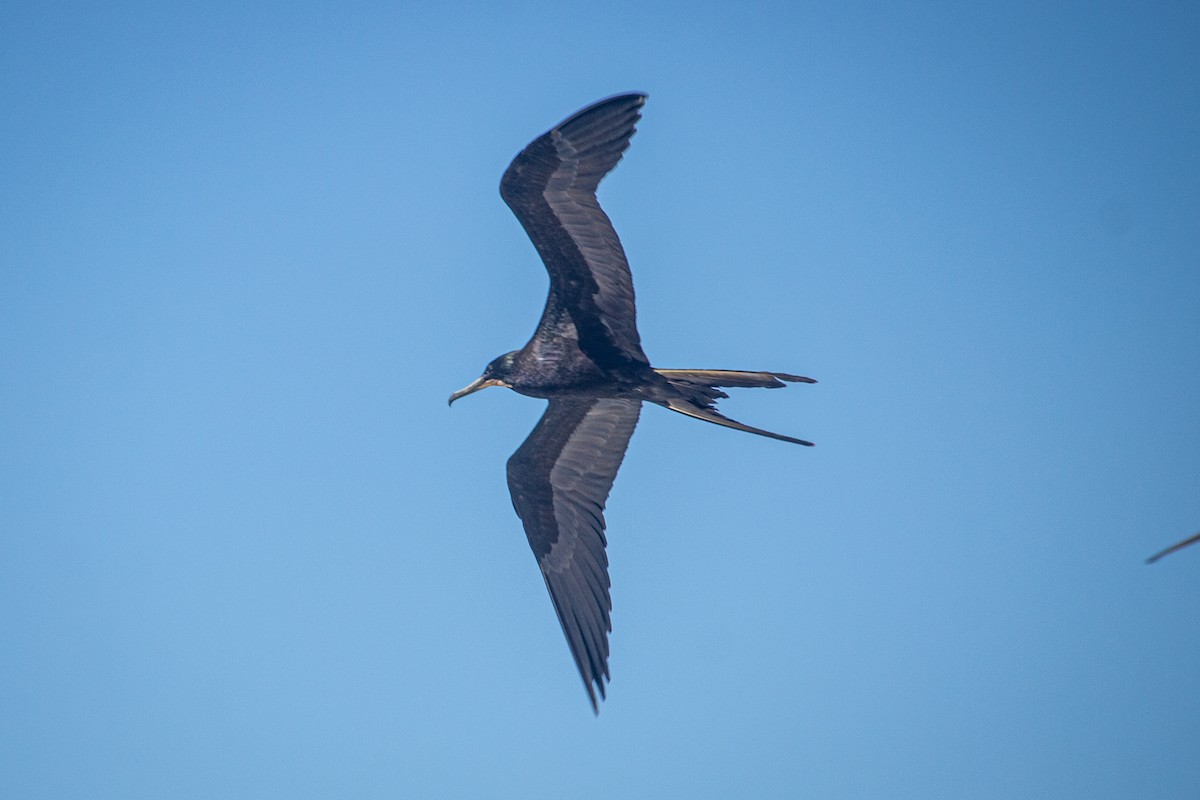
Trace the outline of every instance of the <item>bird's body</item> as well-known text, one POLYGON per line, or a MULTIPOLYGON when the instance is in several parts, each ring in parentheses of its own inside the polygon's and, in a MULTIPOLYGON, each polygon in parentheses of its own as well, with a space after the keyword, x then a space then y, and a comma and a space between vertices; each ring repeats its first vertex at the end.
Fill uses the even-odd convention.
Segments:
POLYGON ((550 342, 539 342, 533 347, 513 353, 514 362, 510 388, 523 395, 545 399, 553 397, 572 396, 649 399, 644 392, 658 376, 648 365, 635 362, 606 367, 586 357, 572 341, 564 339, 550 342))
POLYGON ((646 96, 629 94, 603 100, 578 112, 529 144, 513 161, 501 180, 501 195, 517 217, 540 254, 550 276, 550 291, 539 325, 526 346, 494 359, 476 381, 451 395, 450 402, 485 387, 500 386, 551 402, 536 428, 508 461, 508 481, 515 511, 521 519, 594 709, 608 677, 609 588, 603 509, 644 402, 650 402, 701 420, 804 446, 812 443, 748 426, 720 415, 714 403, 727 396, 720 387, 779 388, 787 382, 814 382, 810 378, 784 373, 729 370, 674 370, 653 368, 642 349, 637 327, 632 280, 623 247, 594 194, 601 179, 618 163, 632 136, 646 96))

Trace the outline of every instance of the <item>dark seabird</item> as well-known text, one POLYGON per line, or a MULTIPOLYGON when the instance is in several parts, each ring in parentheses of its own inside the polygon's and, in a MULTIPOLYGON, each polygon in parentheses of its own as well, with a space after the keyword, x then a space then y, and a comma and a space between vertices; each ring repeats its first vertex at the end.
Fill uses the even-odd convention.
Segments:
POLYGON ((661 369, 651 368, 637 332, 633 284, 623 247, 595 195, 599 182, 617 164, 628 146, 647 96, 627 94, 608 98, 579 111, 529 144, 513 161, 501 179, 500 192, 536 247, 550 276, 549 294, 540 322, 529 343, 492 361, 478 379, 450 396, 450 402, 489 386, 503 386, 525 395, 549 400, 548 408, 528 438, 507 462, 507 477, 513 505, 523 524, 594 710, 598 712, 596 690, 604 698, 608 667, 611 604, 603 509, 645 401, 709 422, 804 446, 810 442, 744 425, 719 414, 714 405, 728 387, 779 388, 786 382, 815 382, 805 376, 759 371, 661 369))
POLYGON ((1146 559, 1146 564, 1151 564, 1167 555, 1174 553, 1190 545, 1200 541, 1200 533, 1198 533, 1182 541, 1178 542, 1146 559))

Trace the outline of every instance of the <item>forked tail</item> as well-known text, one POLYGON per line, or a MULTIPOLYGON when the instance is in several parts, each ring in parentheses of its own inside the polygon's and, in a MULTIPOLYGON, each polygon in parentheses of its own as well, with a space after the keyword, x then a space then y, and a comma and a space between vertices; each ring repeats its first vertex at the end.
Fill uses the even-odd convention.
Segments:
POLYGON ((788 382, 817 383, 814 379, 790 374, 760 371, 655 369, 657 373, 668 380, 672 387, 679 391, 679 396, 666 399, 660 403, 671 410, 685 415, 730 428, 800 445, 812 446, 812 442, 775 433, 743 424, 722 415, 715 409, 715 401, 729 396, 717 387, 738 388, 781 388, 788 382))
POLYGON ((727 370, 702 370, 656 369, 655 371, 673 383, 680 382, 710 387, 751 388, 782 388, 788 382, 816 383, 815 379, 790 374, 759 371, 727 370))

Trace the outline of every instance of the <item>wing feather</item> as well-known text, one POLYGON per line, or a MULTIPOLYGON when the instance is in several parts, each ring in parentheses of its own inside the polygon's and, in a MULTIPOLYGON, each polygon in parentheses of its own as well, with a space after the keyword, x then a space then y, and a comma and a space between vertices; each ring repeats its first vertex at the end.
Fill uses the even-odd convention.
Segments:
POLYGON ((500 193, 521 223, 539 253, 550 276, 550 292, 543 315, 531 343, 563 337, 574 338, 583 352, 600 363, 647 362, 636 326, 635 298, 627 258, 611 222, 594 195, 600 181, 619 161, 630 142, 646 98, 641 94, 626 94, 607 99, 583 109, 529 144, 512 162, 501 180, 500 193))
POLYGON ((611 399, 553 399, 535 429, 508 461, 507 475, 514 508, 522 522, 593 708, 597 708, 596 691, 603 699, 609 674, 607 666, 611 603, 603 509, 640 414, 640 401, 611 399))

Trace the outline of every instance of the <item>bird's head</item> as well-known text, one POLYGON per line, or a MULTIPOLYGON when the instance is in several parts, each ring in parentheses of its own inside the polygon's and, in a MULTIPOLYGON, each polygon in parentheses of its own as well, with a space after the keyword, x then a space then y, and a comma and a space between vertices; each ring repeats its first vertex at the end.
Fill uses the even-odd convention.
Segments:
POLYGON ((513 351, 496 358, 488 364, 481 376, 465 387, 453 393, 449 399, 449 404, 460 398, 485 388, 496 386, 511 388, 511 384, 508 379, 514 371, 514 361, 518 351, 513 351))

